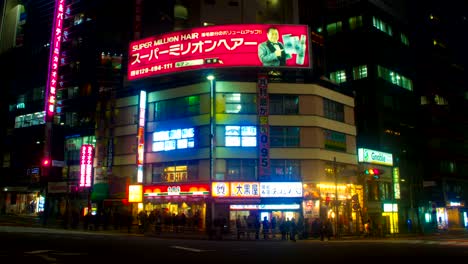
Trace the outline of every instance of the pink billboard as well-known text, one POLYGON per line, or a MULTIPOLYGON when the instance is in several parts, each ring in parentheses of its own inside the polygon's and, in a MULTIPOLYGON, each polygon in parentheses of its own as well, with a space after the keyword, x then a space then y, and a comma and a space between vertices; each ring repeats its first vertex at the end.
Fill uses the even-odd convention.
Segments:
POLYGON ((212 26, 172 32, 136 41, 130 43, 129 50, 128 79, 133 80, 156 75, 206 68, 247 67, 304 68, 310 68, 310 53, 308 29, 307 25, 282 25, 260 24, 240 24, 238 25, 228 25, 212 26))

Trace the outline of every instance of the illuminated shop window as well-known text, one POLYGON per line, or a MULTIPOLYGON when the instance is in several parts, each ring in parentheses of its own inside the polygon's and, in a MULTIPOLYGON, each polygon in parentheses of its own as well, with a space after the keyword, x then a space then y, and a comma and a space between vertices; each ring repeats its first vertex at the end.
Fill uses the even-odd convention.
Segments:
POLYGON ((256 126, 225 126, 225 145, 229 147, 235 146, 240 147, 257 147, 256 137, 257 139, 257 130, 256 126))
POLYGON ((153 133, 153 138, 152 151, 156 152, 161 151, 168 151, 172 150, 181 149, 194 148, 194 139, 195 135, 194 128, 187 128, 183 129, 176 129, 165 131, 159 131, 153 133))

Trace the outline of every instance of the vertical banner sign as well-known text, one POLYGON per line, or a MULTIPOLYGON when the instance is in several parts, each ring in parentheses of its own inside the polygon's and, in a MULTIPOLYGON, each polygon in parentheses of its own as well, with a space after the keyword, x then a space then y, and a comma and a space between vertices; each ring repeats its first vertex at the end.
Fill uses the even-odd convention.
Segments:
POLYGON ((81 146, 80 157, 80 181, 79 186, 82 187, 91 187, 92 180, 92 173, 94 154, 94 149, 93 145, 87 144, 81 146))
POLYGON ((45 122, 52 122, 55 110, 56 94, 57 88, 58 70, 60 63, 60 51, 62 36, 63 18, 64 12, 64 8, 65 0, 56 0, 51 37, 50 50, 48 72, 48 78, 46 86, 45 107, 45 122))
POLYGON ((140 91, 139 104, 139 117, 137 137, 138 142, 137 159, 137 182, 142 184, 143 180, 143 174, 144 156, 145 134, 145 125, 146 119, 145 121, 146 107, 146 91, 140 91))
POLYGON ((259 134, 259 175, 258 173, 260 179, 264 179, 269 176, 270 172, 269 143, 269 123, 268 119, 269 113, 269 98, 267 89, 268 87, 268 77, 263 74, 259 74, 257 82, 257 95, 258 99, 257 101, 259 124, 260 131, 259 134))

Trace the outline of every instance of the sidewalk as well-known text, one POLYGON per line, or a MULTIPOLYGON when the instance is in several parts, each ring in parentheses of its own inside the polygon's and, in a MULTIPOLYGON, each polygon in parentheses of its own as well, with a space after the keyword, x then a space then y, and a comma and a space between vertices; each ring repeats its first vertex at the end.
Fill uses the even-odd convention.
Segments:
MULTIPOLYGON (((153 229, 144 233, 139 232, 137 224, 132 225, 129 233, 128 228, 123 226, 116 229, 111 224, 104 230, 102 226, 97 230, 85 230, 82 222, 75 228, 69 227, 65 228, 62 221, 50 218, 45 226, 38 216, 30 215, 0 215, 0 225, 5 226, 13 226, 36 227, 86 232, 97 233, 102 233, 120 235, 133 235, 160 238, 174 239, 225 240, 254 241, 265 241, 261 233, 258 240, 251 234, 249 238, 243 236, 238 240, 236 232, 230 232, 224 233, 221 237, 214 234, 210 237, 206 231, 202 231, 185 228, 184 231, 168 230, 159 233, 155 233, 153 229)), ((439 231, 421 234, 417 233, 412 233, 390 234, 383 237, 364 237, 361 235, 344 235, 337 238, 332 237, 330 241, 337 240, 362 240, 385 239, 432 239, 456 237, 463 237, 468 239, 468 229, 462 228, 454 228, 444 231, 439 231)), ((282 241, 279 233, 273 238, 270 236, 266 241, 282 241)), ((303 240, 319 240, 319 238, 309 237, 303 240)))

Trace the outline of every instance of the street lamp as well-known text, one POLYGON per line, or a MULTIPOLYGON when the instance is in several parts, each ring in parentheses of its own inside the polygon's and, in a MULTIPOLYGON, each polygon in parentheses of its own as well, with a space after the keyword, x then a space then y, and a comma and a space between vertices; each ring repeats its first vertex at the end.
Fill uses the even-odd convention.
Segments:
POLYGON ((214 179, 214 156, 215 128, 215 76, 211 74, 206 77, 207 79, 210 83, 210 150, 209 154, 210 164, 210 180, 214 179))
MULTIPOLYGON (((215 168, 214 159, 215 161, 214 155, 215 157, 215 123, 215 76, 211 74, 206 77, 207 79, 210 83, 210 142, 209 157, 210 167, 209 165, 210 173, 210 182, 214 180, 215 176, 214 177, 215 168)), ((210 225, 214 224, 214 213, 215 215, 214 208, 215 210, 214 206, 215 204, 213 200, 211 203, 211 218, 210 216, 211 223, 210 225)), ((211 226, 207 227, 211 229, 211 226)))

